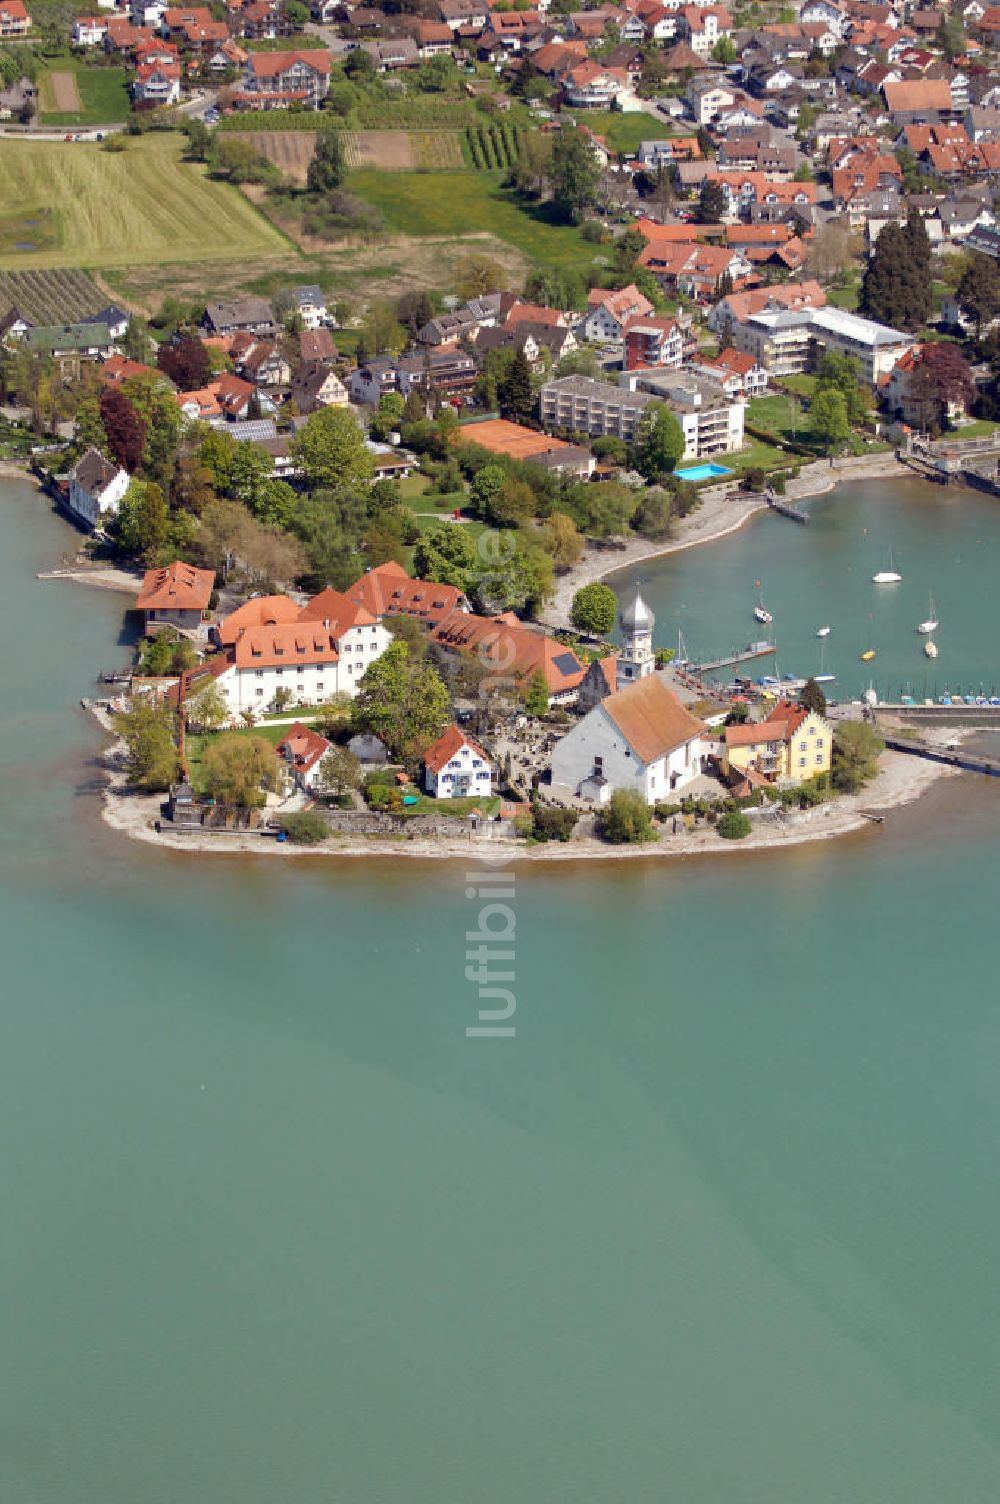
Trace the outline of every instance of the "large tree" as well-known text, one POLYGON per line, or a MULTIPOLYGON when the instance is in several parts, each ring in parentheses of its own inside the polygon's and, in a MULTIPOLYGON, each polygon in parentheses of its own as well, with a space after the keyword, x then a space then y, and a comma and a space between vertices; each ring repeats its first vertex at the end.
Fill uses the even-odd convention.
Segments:
POLYGON ((125 552, 140 559, 147 567, 157 563, 169 537, 169 514, 166 501, 161 489, 156 483, 133 479, 119 505, 115 525, 119 542, 125 552))
POLYGON ((306 185, 308 192, 320 194, 329 193, 341 187, 346 175, 346 164, 340 132, 334 128, 317 131, 313 155, 308 165, 306 185))
POLYGON ((875 727, 866 722, 858 721, 843 721, 838 724, 834 737, 832 760, 832 779, 834 787, 845 793, 857 792, 864 784, 875 776, 878 770, 878 758, 885 744, 875 727))
POLYGON ((337 798, 359 787, 361 780, 361 768, 358 760, 347 747, 338 745, 332 747, 322 758, 319 766, 318 777, 320 788, 324 793, 337 798))
POLYGON ((718 180, 706 177, 702 182, 695 214, 696 221, 703 224, 719 223, 726 211, 727 199, 724 188, 718 180))
POLYGON ((157 354, 157 365, 182 392, 196 390, 204 387, 210 378, 211 366, 208 350, 201 341, 189 335, 180 335, 175 342, 160 345, 157 354))
POLYGON ((683 430, 677 417, 664 403, 652 403, 646 409, 640 422, 636 447, 636 464, 643 476, 650 481, 672 474, 684 452, 685 442, 683 430))
POLYGON ((310 415, 303 427, 290 443, 291 452, 298 461, 307 484, 312 487, 364 486, 370 482, 374 467, 372 454, 366 447, 362 431, 352 412, 341 408, 324 408, 310 415))
POLYGON ((144 422, 127 396, 118 386, 107 386, 102 394, 100 401, 100 416, 112 459, 133 474, 141 465, 146 442, 146 428, 144 422))
POLYGON ((230 733, 220 735, 210 743, 202 759, 202 774, 206 789, 219 803, 247 807, 259 807, 265 803, 266 791, 276 789, 278 782, 278 760, 274 745, 263 737, 230 733))
POLYGON ((980 338, 984 329, 1000 316, 1000 267, 995 258, 977 253, 971 253, 957 287, 956 296, 961 312, 974 323, 976 338, 980 338))
POLYGON ((554 204, 566 220, 576 223, 595 199, 601 176, 601 167, 589 137, 574 127, 563 127, 555 138, 549 162, 549 177, 554 204))
POLYGON ((165 791, 176 780, 179 769, 179 760, 174 734, 174 715, 166 704, 143 694, 134 700, 129 710, 116 717, 115 726, 126 745, 126 764, 130 781, 134 786, 149 792, 165 791))
POLYGON ((534 394, 532 389, 530 366, 523 351, 518 351, 510 363, 506 374, 498 385, 497 392, 501 415, 514 421, 520 421, 531 416, 534 406, 534 394))
POLYGON ((925 429, 945 421, 952 405, 967 411, 975 399, 976 387, 969 363, 956 345, 944 341, 928 343, 922 347, 915 361, 909 380, 910 393, 919 408, 921 426, 925 429))
POLYGON ((919 214, 912 211, 903 229, 889 222, 880 233, 862 280, 859 298, 859 312, 879 322, 914 331, 926 323, 930 313, 932 300, 930 250, 925 227, 919 214))
POLYGON ((447 688, 434 666, 426 659, 413 661, 406 643, 397 639, 369 667, 361 678, 352 708, 352 720, 355 730, 378 735, 394 756, 411 759, 418 757, 443 730, 447 722, 449 701, 447 688))
POLYGON ((846 401, 841 391, 832 386, 818 390, 812 400, 810 411, 810 424, 813 434, 826 451, 830 452, 844 445, 850 437, 851 430, 846 401))
POLYGON ((599 638, 606 638, 613 628, 617 612, 617 600, 613 591, 606 585, 596 582, 581 587, 573 597, 570 612, 571 623, 581 632, 599 638))

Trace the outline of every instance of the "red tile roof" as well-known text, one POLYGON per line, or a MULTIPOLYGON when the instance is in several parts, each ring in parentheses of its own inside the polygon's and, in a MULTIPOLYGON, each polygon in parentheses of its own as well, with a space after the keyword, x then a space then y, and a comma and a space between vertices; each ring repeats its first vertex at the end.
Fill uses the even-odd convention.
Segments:
POLYGON ((441 771, 453 757, 465 747, 469 747, 475 754, 481 756, 489 766, 490 760, 483 748, 476 740, 466 735, 453 722, 444 732, 427 750, 423 759, 425 766, 435 775, 441 771))
POLYGON ((214 571, 210 569, 199 569, 178 560, 163 568, 147 570, 136 601, 136 608, 140 610, 207 610, 214 586, 214 571))
POLYGON ((631 748, 645 765, 649 764, 704 732, 704 724, 693 716, 657 675, 650 675, 603 700, 602 706, 631 748))

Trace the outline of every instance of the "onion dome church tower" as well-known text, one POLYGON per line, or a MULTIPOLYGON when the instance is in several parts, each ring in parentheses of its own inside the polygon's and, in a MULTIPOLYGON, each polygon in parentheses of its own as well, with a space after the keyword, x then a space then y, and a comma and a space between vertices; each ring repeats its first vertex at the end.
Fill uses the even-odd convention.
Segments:
POLYGON ((619 690, 653 673, 655 666, 653 644, 654 614, 645 603, 637 585, 633 601, 619 613, 619 624, 623 640, 617 656, 617 686, 619 690))

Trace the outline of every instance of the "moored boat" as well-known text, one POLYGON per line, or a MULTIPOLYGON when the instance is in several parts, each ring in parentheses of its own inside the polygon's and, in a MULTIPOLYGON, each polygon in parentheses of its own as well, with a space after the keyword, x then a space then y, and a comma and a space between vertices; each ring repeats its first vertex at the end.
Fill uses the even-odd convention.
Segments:
POLYGON ((861 654, 861 661, 866 662, 872 661, 876 655, 875 650, 869 649, 861 654))
POLYGON ((939 650, 933 640, 929 639, 924 645, 924 652, 926 657, 933 659, 938 657, 939 650))
POLYGON ((890 554, 889 569, 877 572, 872 578, 873 583, 882 584, 898 583, 902 581, 902 574, 897 570, 894 552, 890 549, 890 554))
POLYGON ((929 605, 929 615, 926 620, 918 624, 916 631, 922 635, 928 635, 936 629, 939 624, 934 603, 933 597, 931 594, 929 605))
POLYGON ((818 638, 824 638, 829 636, 831 631, 831 626, 827 625, 817 629, 815 636, 818 638))

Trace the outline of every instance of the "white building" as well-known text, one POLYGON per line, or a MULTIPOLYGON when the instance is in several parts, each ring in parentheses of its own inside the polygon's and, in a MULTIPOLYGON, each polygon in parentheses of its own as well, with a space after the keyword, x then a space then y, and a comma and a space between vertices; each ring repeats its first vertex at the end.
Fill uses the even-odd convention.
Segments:
POLYGON ((557 743, 552 756, 552 783, 554 793, 605 803, 617 789, 636 789, 648 804, 666 799, 693 781, 703 770, 703 724, 688 712, 657 673, 647 675, 599 703, 557 743))
POLYGON ((306 792, 313 792, 319 784, 321 762, 333 745, 312 728, 299 722, 291 726, 276 748, 278 756, 283 759, 291 779, 306 792))
POLYGON ((665 404, 678 420, 683 431, 685 444, 683 459, 701 458, 742 449, 744 441, 745 404, 729 394, 720 382, 695 376, 690 370, 628 370, 621 377, 665 404))
POLYGON ((324 295, 319 287, 315 285, 297 287, 291 291, 290 296, 296 311, 301 318, 303 329, 314 330, 327 324, 329 317, 324 295))
POLYGON ((492 792, 493 768, 489 758, 478 742, 464 734, 456 725, 452 723, 424 755, 424 785, 427 792, 439 798, 476 797, 490 798, 492 792))
POLYGON ((583 376, 568 376, 546 383, 540 391, 540 415, 544 427, 568 432, 585 433, 593 437, 609 435, 629 441, 635 440, 644 411, 653 399, 648 394, 627 390, 583 376))
POLYGON ((92 446, 82 457, 70 473, 67 503, 71 513, 91 528, 96 530, 106 516, 115 514, 129 486, 130 476, 125 469, 117 467, 92 446))
POLYGON ((392 639, 380 620, 333 589, 326 589, 301 609, 287 597, 266 597, 249 601, 221 623, 220 640, 231 661, 217 680, 234 715, 250 710, 259 714, 277 703, 278 691, 288 690, 291 704, 321 704, 340 692, 353 698, 364 672, 388 647, 392 639))
POLYGON ((653 613, 644 601, 637 585, 633 601, 619 613, 619 624, 622 634, 622 644, 616 657, 616 689, 621 689, 652 674, 655 668, 655 658, 652 641, 655 618, 653 613))

